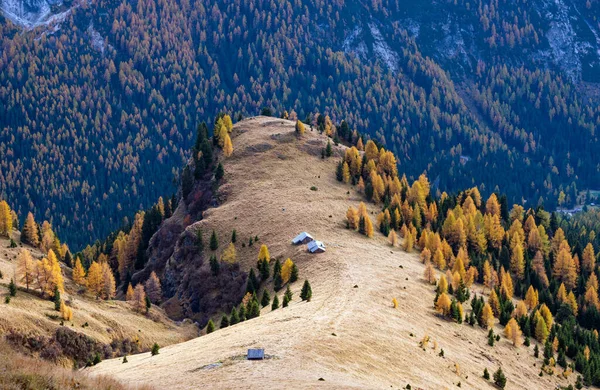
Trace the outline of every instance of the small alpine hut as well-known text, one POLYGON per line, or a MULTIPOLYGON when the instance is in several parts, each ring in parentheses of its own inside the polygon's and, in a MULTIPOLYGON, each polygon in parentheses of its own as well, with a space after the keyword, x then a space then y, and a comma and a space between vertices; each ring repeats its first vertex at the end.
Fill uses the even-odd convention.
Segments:
POLYGON ((292 244, 297 245, 303 244, 307 244, 312 241, 314 241, 314 239, 310 234, 306 232, 303 232, 298 235, 292 240, 292 244))
POLYGON ((313 240, 307 244, 307 248, 310 253, 322 253, 326 251, 325 246, 322 241, 313 240))
POLYGON ((247 360, 263 360, 264 358, 264 349, 248 349, 247 358, 247 360))

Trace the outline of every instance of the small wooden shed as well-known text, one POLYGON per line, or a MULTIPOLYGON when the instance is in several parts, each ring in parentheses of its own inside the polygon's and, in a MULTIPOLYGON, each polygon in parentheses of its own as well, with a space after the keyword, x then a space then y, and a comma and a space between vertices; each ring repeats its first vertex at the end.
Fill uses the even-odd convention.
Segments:
POLYGON ((322 241, 313 240, 307 244, 307 248, 310 253, 322 253, 326 250, 325 246, 322 241))
POLYGON ((263 360, 264 358, 264 349, 248 349, 247 358, 247 360, 263 360))
POLYGON ((314 241, 314 239, 310 234, 306 232, 303 232, 298 235, 292 240, 292 244, 297 245, 303 244, 307 244, 312 241, 314 241))

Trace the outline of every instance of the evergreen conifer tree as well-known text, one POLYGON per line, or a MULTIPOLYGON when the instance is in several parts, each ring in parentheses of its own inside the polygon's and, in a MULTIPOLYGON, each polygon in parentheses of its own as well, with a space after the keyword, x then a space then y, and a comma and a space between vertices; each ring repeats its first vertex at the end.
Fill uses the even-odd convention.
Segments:
POLYGON ((220 329, 221 329, 225 328, 229 326, 229 319, 225 313, 222 317, 220 325, 220 329))
POLYGON ((206 333, 208 334, 212 333, 215 329, 215 326, 212 320, 213 319, 209 319, 208 324, 207 322, 206 333))
POLYGON ((16 284, 15 284, 13 279, 11 279, 9 284, 8 286, 9 294, 11 297, 15 297, 17 292, 17 289, 16 284))
POLYGON ((211 235, 210 242, 210 249, 213 251, 217 250, 219 246, 219 244, 216 232, 217 231, 213 230, 211 235))
POLYGON ((279 299, 277 295, 275 295, 273 299, 273 301, 271 307, 272 310, 275 310, 279 308, 279 299))
POLYGON ((307 301, 310 302, 312 295, 312 290, 310 284, 308 280, 305 280, 301 292, 300 297, 303 301, 307 301))
POLYGON ((261 300, 261 306, 264 307, 268 306, 270 302, 270 295, 267 289, 266 288, 263 292, 263 294, 261 300))

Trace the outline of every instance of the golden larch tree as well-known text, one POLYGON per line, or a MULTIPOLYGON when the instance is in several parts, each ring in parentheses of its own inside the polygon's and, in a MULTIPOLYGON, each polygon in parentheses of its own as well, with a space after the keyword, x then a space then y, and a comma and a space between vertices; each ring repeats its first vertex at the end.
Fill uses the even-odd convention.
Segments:
POLYGON ((0 236, 10 237, 11 232, 13 227, 13 219, 10 207, 6 201, 2 200, 0 203, 0 236))
POLYGON ((491 307, 489 303, 485 303, 483 308, 482 311, 482 318, 483 324, 486 329, 489 329, 493 327, 495 322, 494 315, 494 314, 491 307))
POLYGON ((35 279, 35 264, 31 255, 28 249, 22 248, 18 256, 17 263, 17 274, 19 281, 25 285, 27 291, 33 286, 35 279))
POLYGON ((450 313, 451 305, 451 301, 447 293, 443 292, 445 293, 441 293, 435 303, 435 307, 436 311, 445 316, 448 316, 450 313))
POLYGON ((295 129, 295 133, 299 136, 300 136, 304 135, 305 131, 305 127, 304 125, 301 121, 297 120, 296 122, 295 129))
POLYGON ((21 240, 23 242, 31 245, 37 248, 40 244, 39 237, 38 228, 33 215, 31 212, 29 212, 26 219, 21 232, 22 233, 21 240))
POLYGON ((514 317, 517 318, 524 316, 525 316, 528 314, 528 310, 526 305, 523 301, 519 301, 514 311, 514 317))
POLYGON ((346 161, 344 161, 342 167, 342 176, 343 182, 347 184, 350 182, 351 176, 349 167, 346 161))
POLYGON ((493 216, 500 216, 501 214, 501 209, 500 204, 496 195, 496 194, 492 193, 492 194, 488 199, 486 203, 486 214, 489 214, 493 216))
POLYGON ((437 249, 435 253, 434 258, 433 260, 437 268, 443 271, 446 267, 446 261, 441 249, 437 249))
POLYGON ((442 275, 439 280, 437 286, 437 292, 441 294, 442 293, 446 293, 448 290, 448 283, 447 279, 445 275, 442 275))
POLYGON ((543 344, 544 344, 549 335, 549 331, 547 327, 546 323, 542 316, 537 311, 534 316, 535 326, 535 337, 537 341, 543 344))
POLYGON ((162 291, 161 284, 159 279, 153 270, 145 284, 145 290, 146 294, 152 303, 157 304, 161 301, 162 297, 162 291))
POLYGON ((66 305, 63 301, 61 301, 60 306, 60 310, 61 318, 66 321, 71 321, 73 317, 72 309, 66 305))
POLYGON ((488 301, 491 307, 495 317, 498 317, 500 313, 500 302, 495 290, 492 290, 489 297, 488 301))
POLYGON ((426 247, 425 246, 421 252, 420 257, 421 261, 425 264, 431 261, 431 251, 426 247))
POLYGON ((129 283, 127 288, 126 295, 126 301, 130 302, 134 300, 134 290, 131 284, 132 283, 129 283))
POLYGON ((290 279, 292 271, 294 264, 293 262, 289 257, 283 264, 281 268, 281 277, 283 281, 283 283, 287 283, 290 279))
POLYGON ((237 252, 234 244, 230 243, 226 249, 223 252, 221 256, 221 261, 225 262, 223 263, 233 264, 237 262, 237 252))
POLYGON ((224 134, 223 147, 223 153, 225 157, 230 157, 232 154, 234 149, 233 148, 232 142, 230 137, 229 134, 224 134))
POLYGON ((268 264, 270 261, 270 254, 267 246, 268 245, 262 244, 259 250, 258 259, 259 262, 266 261, 268 264))
POLYGON ((107 300, 115 298, 116 290, 116 284, 114 276, 110 267, 107 262, 101 263, 102 273, 102 297, 107 300))
POLYGON ((582 259, 582 264, 583 268, 586 272, 591 273, 595 270, 595 263, 596 261, 594 249, 591 243, 588 243, 585 248, 583 252, 582 259))
POLYGON ((554 320, 550 310, 544 303, 540 307, 539 311, 546 324, 548 331, 550 331, 551 330, 554 323, 554 320))
POLYGON ((431 263, 427 261, 426 266, 424 273, 424 277, 426 281, 430 284, 436 284, 436 276, 435 271, 431 263))
POLYGON ((530 285, 526 293, 525 299, 525 303, 527 306, 529 310, 533 310, 538 304, 538 292, 530 285))
POLYGON ((90 266, 88 270, 88 273, 86 282, 88 291, 90 292, 97 298, 101 296, 103 287, 103 279, 102 266, 98 263, 94 261, 90 266))
POLYGON ((48 288, 49 288, 48 295, 53 296, 55 289, 62 293, 64 292, 64 281, 61 268, 58 259, 56 255, 51 248, 48 252, 48 261, 50 269, 51 279, 48 288))
POLYGON ((145 312, 146 308, 146 296, 145 292, 144 287, 141 283, 138 283, 135 288, 134 291, 133 306, 135 311, 141 313, 145 312))
POLYGON ((512 273, 516 276, 518 280, 524 280, 524 275, 525 267, 523 249, 522 242, 519 236, 515 234, 512 238, 510 242, 510 250, 511 254, 510 259, 510 269, 512 273))
POLYGON ((85 271, 80 260, 79 255, 76 259, 75 265, 73 268, 72 276, 73 280, 77 285, 81 286, 85 286, 86 284, 86 278, 85 271))
MULTIPOLYGON (((388 241, 390 244, 390 245, 394 247, 398 245, 398 237, 395 231, 393 230, 391 230, 388 236, 388 241)), ((427 250, 426 247, 425 250, 427 250)))
POLYGON ((358 211, 351 206, 350 206, 347 211, 346 215, 347 219, 347 224, 348 228, 354 230, 358 229, 359 219, 358 211))
POLYGON ((522 332, 517 322, 514 318, 511 318, 507 324, 504 331, 506 337, 512 341, 514 347, 519 347, 522 343, 522 332))

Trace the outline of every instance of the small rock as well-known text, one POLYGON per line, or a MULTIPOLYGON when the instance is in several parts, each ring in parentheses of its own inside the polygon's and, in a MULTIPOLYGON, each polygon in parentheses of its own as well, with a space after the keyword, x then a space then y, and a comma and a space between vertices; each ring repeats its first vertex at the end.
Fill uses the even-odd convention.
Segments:
POLYGON ((354 288, 358 288, 358 285, 354 285, 354 288))
POLYGON ((320 381, 325 381, 325 379, 321 377, 322 378, 317 379, 320 381))

